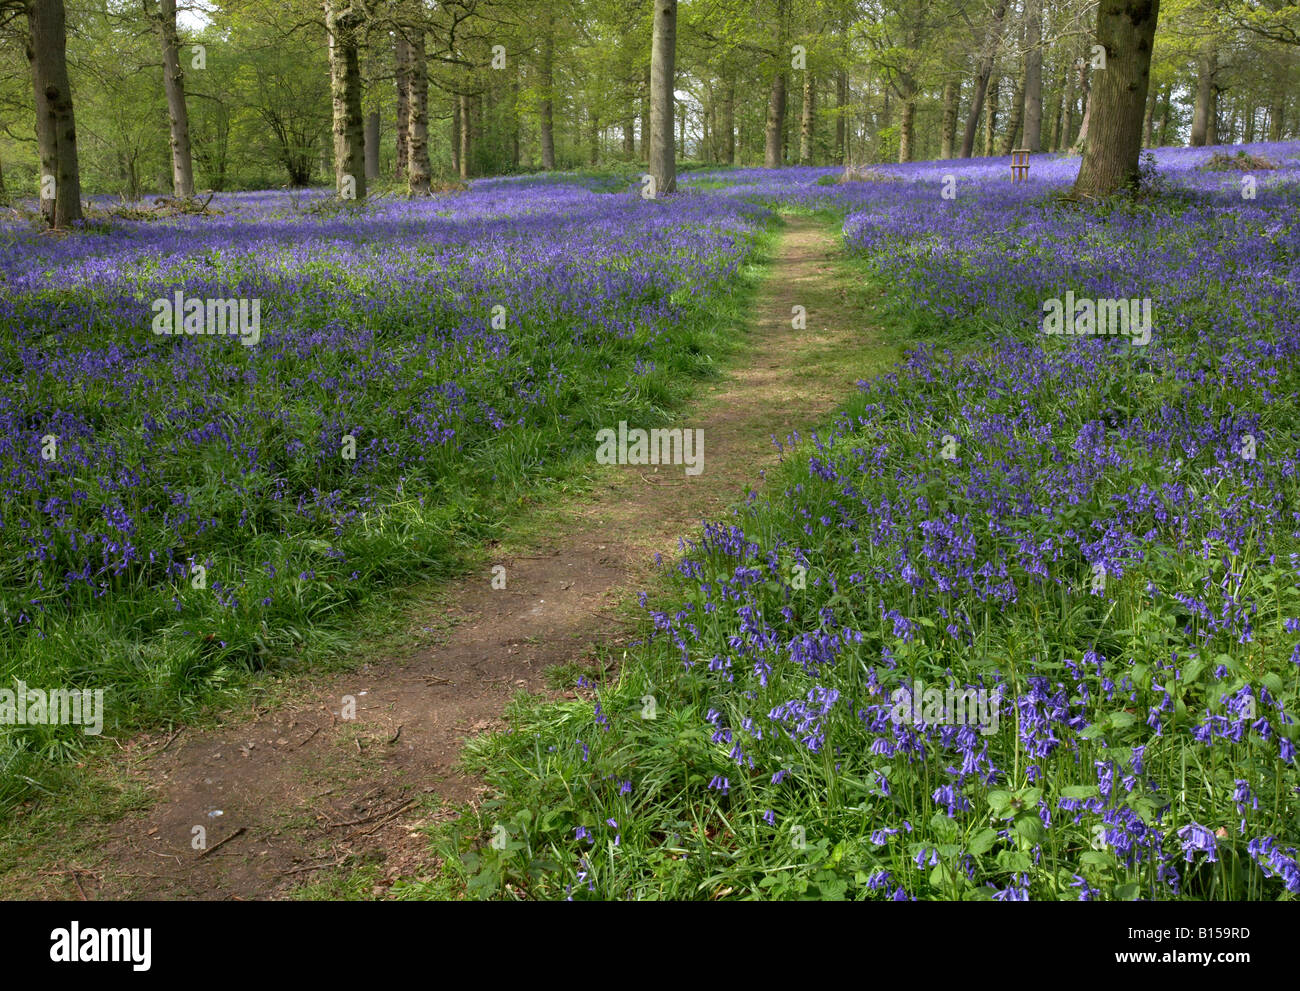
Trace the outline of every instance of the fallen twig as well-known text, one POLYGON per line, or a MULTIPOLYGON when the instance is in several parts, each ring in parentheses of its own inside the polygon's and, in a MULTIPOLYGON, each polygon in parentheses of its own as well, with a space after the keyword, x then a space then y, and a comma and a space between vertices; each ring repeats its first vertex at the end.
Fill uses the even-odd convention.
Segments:
POLYGON ((198 855, 198 859, 202 859, 222 846, 246 832, 247 828, 241 826, 234 832, 211 847, 204 850, 198 855))

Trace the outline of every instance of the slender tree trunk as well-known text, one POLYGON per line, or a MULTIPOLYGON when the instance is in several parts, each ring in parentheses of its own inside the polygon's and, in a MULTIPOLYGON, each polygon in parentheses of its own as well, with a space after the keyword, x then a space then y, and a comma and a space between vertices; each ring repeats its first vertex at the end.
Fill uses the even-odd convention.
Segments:
POLYGON ((1153 88, 1149 88, 1144 126, 1143 147, 1152 147, 1154 132, 1156 106, 1159 101, 1159 91, 1153 88))
POLYGON ((188 116, 183 83, 184 78, 179 59, 179 40, 176 25, 176 0, 160 0, 154 22, 158 31, 161 48, 164 90, 168 108, 172 170, 172 185, 174 196, 188 198, 194 195, 193 167, 190 142, 188 116))
POLYGON ((7 206, 11 202, 4 182, 3 165, 0 161, 0 206, 7 206))
POLYGON ((995 152, 995 139, 998 113, 999 109, 999 79, 993 79, 988 83, 984 133, 983 140, 983 157, 991 157, 995 152))
POLYGON ((724 96, 722 120, 722 127, 725 133, 723 139, 723 160, 728 166, 735 163, 735 123, 734 119, 735 97, 735 83, 733 75, 728 75, 724 96))
POLYGON ((1071 195, 1078 198, 1098 198, 1108 196, 1122 188, 1135 186, 1139 179, 1143 112, 1149 83, 1150 60, 1159 11, 1159 0, 1099 0, 1097 42, 1106 50, 1106 70, 1099 73, 1090 112, 1092 137, 1085 145, 1080 171, 1071 195))
POLYGON ((786 105, 786 74, 783 65, 774 76, 769 94, 765 138, 764 163, 766 168, 781 168, 784 163, 784 140, 786 105))
POLYGON ((837 73, 836 82, 836 152, 837 164, 844 166, 849 165, 848 124, 849 102, 849 78, 847 70, 841 70, 837 73))
POLYGON ((467 179, 472 175, 473 131, 473 121, 472 98, 468 93, 462 93, 458 97, 460 123, 461 127, 459 137, 459 174, 462 179, 467 179))
POLYGON ((394 51, 395 77, 397 94, 396 157, 395 177, 400 180, 406 177, 409 156, 410 106, 409 100, 410 88, 410 47, 403 33, 403 28, 399 26, 394 35, 394 51))
POLYGON ((649 172, 654 178, 656 195, 670 194, 676 191, 675 155, 673 141, 677 0, 654 0, 650 100, 650 139, 649 172))
POLYGON ((27 54, 31 69, 36 113, 36 130, 41 171, 41 211, 50 227, 61 229, 82 218, 79 170, 73 101, 66 65, 66 33, 63 0, 29 0, 27 11, 29 30, 27 54), (47 198, 48 184, 45 177, 54 179, 53 198, 47 198))
POLYGON ((1254 105, 1248 105, 1244 114, 1244 128, 1243 141, 1248 144, 1255 142, 1257 109, 1254 105))
POLYGON ((554 44, 554 11, 548 4, 544 35, 542 40, 540 84, 542 88, 540 108, 540 137, 542 161, 543 168, 549 171, 556 169, 556 164, 553 125, 554 44))
POLYGON ((1214 146, 1220 144, 1219 123, 1219 90, 1217 86, 1212 86, 1209 103, 1207 118, 1207 128, 1206 141, 1207 145, 1214 146))
POLYGON ((1025 87, 1023 79, 1017 83, 1013 93, 1012 106, 1012 115, 1008 124, 1008 128, 1004 135, 1000 153, 1004 157, 1009 155, 1017 148, 1024 122, 1024 114, 1025 108, 1024 91, 1025 87))
POLYGON ((600 141, 600 132, 601 128, 599 118, 593 115, 589 122, 589 163, 593 168, 599 164, 600 141))
POLYGON ((1282 140, 1285 107, 1287 92, 1285 84, 1285 74, 1274 89, 1270 101, 1268 113, 1268 141, 1275 142, 1282 140))
POLYGON ((1198 59, 1197 84, 1189 142, 1190 146, 1197 147, 1205 146, 1208 142, 1211 120, 1214 115, 1213 105, 1214 101, 1214 76, 1217 70, 1217 49, 1210 47, 1203 51, 1198 59))
POLYGON ((800 129, 800 149, 799 160, 801 165, 808 165, 812 163, 813 153, 815 116, 815 83, 811 72, 805 69, 802 91, 802 105, 800 129))
POLYGON ((652 89, 651 68, 648 63, 645 68, 641 104, 640 131, 640 158, 649 164, 651 140, 651 93, 652 89))
POLYGON ((451 158, 451 171, 458 176, 462 174, 461 161, 462 129, 462 118, 461 101, 459 95, 452 93, 451 100, 450 130, 448 136, 451 158))
POLYGON ((970 109, 967 117, 961 152, 962 159, 972 157, 978 126, 983 110, 988 85, 997 51, 1001 40, 1004 20, 1009 0, 999 0, 988 29, 985 47, 974 81, 974 88, 970 109))
POLYGON ((1073 154, 1082 154, 1087 142, 1090 129, 1093 100, 1090 73, 1091 63, 1086 57, 1080 60, 1078 73, 1079 79, 1079 86, 1083 110, 1080 128, 1072 149, 1073 154))
POLYGON ((368 181, 379 179, 380 116, 377 111, 373 111, 366 116, 365 139, 365 174, 368 181))
POLYGON ((634 120, 632 116, 627 116, 622 123, 622 150, 624 157, 628 160, 635 158, 635 143, 634 120))
POLYGON ((512 170, 518 170, 520 163, 520 125, 518 111, 519 80, 517 74, 511 84, 509 109, 511 162, 512 170))
POLYGON ((959 77, 950 77, 945 81, 942 98, 941 144, 939 158, 945 160, 952 159, 956 134, 961 84, 959 77))
POLYGON ((1063 124, 1054 144, 1054 151, 1063 152, 1072 142, 1075 116, 1077 71, 1071 71, 1072 63, 1067 61, 1064 73, 1065 78, 1063 112, 1063 124))
POLYGON ((1021 146, 1033 153, 1041 151, 1042 120, 1043 115, 1042 72, 1043 67, 1042 26, 1042 11, 1039 0, 1030 0, 1027 11, 1026 35, 1027 41, 1023 103, 1019 105, 1019 112, 1023 119, 1024 138, 1021 146))
POLYGON ((409 34, 410 54, 409 91, 408 179, 410 192, 416 195, 428 195, 431 191, 431 167, 429 149, 428 108, 428 72, 423 24, 412 26, 409 34))
POLYGON ((1173 82, 1166 84, 1163 99, 1164 106, 1160 130, 1160 146, 1169 146, 1169 134, 1171 123, 1173 82))

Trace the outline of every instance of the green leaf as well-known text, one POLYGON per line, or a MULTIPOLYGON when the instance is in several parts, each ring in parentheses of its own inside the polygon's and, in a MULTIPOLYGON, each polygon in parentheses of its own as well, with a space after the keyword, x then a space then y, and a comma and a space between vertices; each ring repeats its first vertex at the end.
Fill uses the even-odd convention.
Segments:
POLYGON ((997 831, 991 828, 985 828, 968 843, 968 852, 972 855, 978 857, 988 852, 998 840, 997 831))

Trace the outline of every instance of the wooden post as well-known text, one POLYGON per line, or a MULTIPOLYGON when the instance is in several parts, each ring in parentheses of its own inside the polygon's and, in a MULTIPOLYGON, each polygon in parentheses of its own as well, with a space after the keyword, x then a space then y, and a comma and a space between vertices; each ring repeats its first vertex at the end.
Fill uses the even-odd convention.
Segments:
POLYGON ((1013 182, 1020 181, 1027 181, 1029 172, 1029 159, 1030 151, 1027 149, 1014 149, 1012 152, 1012 160, 1011 169, 1013 182))

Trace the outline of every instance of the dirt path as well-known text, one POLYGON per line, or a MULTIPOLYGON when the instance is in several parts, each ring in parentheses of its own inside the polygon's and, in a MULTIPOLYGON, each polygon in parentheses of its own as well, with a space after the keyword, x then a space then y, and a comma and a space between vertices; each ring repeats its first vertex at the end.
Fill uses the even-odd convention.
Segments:
POLYGON ((185 729, 177 737, 145 740, 113 759, 155 799, 147 810, 110 823, 80 855, 47 865, 31 895, 50 898, 264 898, 281 896, 326 871, 380 860, 385 878, 432 873, 427 839, 416 827, 444 814, 443 805, 474 798, 480 786, 452 770, 464 737, 498 726, 505 703, 515 691, 544 692, 547 667, 566 662, 594 663, 601 646, 616 646, 623 638, 615 608, 647 579, 655 551, 670 557, 703 518, 721 515, 760 482, 761 470, 777 459, 770 438, 808 429, 851 393, 854 383, 893 356, 868 338, 861 315, 849 303, 832 232, 810 218, 791 218, 779 240, 771 271, 756 300, 751 336, 733 370, 711 386, 677 423, 705 431, 705 470, 688 478, 682 468, 607 468, 594 495, 556 509, 546 537, 525 554, 503 560, 507 587, 493 591, 488 574, 467 578, 451 591, 441 616, 412 618, 411 640, 428 642, 429 620, 444 628, 439 644, 415 648, 408 656, 379 659, 347 674, 301 679, 287 704, 249 716, 233 715, 212 731, 185 729), (793 306, 807 309, 807 330, 791 329, 793 306), (206 850, 194 848, 195 827, 206 830, 206 850), (342 719, 346 696, 355 700, 355 719, 342 719))

